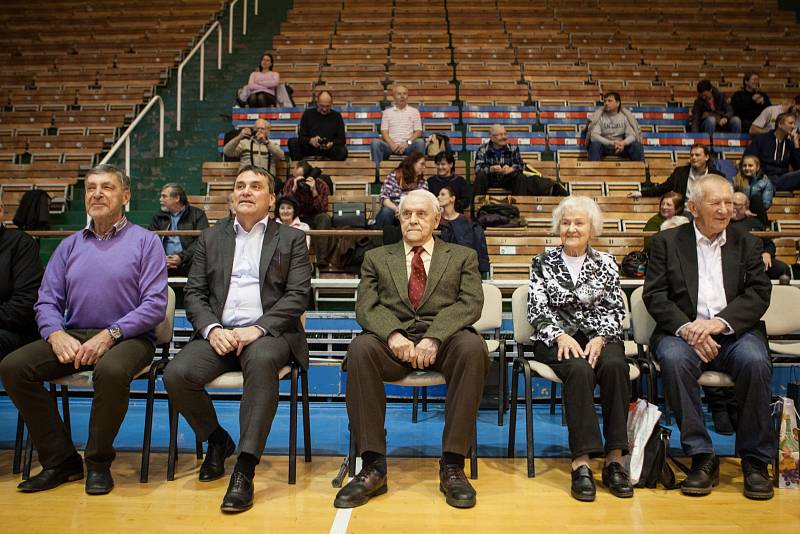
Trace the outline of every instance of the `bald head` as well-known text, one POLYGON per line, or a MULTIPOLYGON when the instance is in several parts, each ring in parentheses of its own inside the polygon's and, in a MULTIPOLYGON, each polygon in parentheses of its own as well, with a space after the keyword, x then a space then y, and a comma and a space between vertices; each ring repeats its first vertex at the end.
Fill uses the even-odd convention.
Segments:
POLYGON ((733 214, 732 219, 738 221, 744 219, 747 215, 747 211, 749 207, 749 199, 745 193, 741 192, 735 192, 732 197, 733 205, 733 214))

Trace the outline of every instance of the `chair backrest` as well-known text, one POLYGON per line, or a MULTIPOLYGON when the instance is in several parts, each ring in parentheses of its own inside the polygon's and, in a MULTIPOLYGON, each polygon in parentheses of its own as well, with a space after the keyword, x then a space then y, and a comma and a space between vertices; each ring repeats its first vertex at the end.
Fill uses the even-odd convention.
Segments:
POLYGON ((643 287, 638 287, 631 296, 630 302, 632 327, 634 340, 640 345, 648 345, 652 334, 656 327, 656 323, 647 310, 642 298, 643 292, 643 287))
POLYGON ((170 342, 173 336, 173 332, 175 309, 175 295, 174 291, 171 287, 167 286, 168 300, 167 304, 166 315, 164 319, 155 329, 156 341, 156 345, 162 345, 170 342))
POLYGON ((786 285, 773 285, 772 289, 770 305, 768 309, 762 318, 765 322, 768 336, 778 336, 787 335, 800 332, 800 288, 786 285))
POLYGON ((530 344, 530 339, 534 332, 533 326, 529 323, 527 315, 529 286, 524 285, 517 288, 512 295, 512 319, 514 339, 517 344, 530 344))
POLYGON ((497 286, 487 283, 482 284, 484 300, 480 318, 473 325, 476 331, 481 332, 501 327, 502 323, 502 295, 500 290, 497 286))
POLYGON ((629 302, 626 293, 621 289, 621 296, 624 306, 625 313, 622 322, 622 328, 624 333, 627 333, 631 326, 631 315, 629 302))

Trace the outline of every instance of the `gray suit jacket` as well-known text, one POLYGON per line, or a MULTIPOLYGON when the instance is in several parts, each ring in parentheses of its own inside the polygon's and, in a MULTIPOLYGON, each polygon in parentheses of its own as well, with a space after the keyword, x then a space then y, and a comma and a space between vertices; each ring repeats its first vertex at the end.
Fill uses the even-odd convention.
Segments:
MULTIPOLYGON (((259 274, 263 315, 254 322, 266 331, 267 335, 285 338, 296 361, 305 367, 309 364, 306 336, 300 319, 308 304, 311 290, 310 278, 311 274, 305 235, 302 231, 270 221, 265 234, 261 253, 259 274)), ((232 219, 227 219, 204 231, 199 238, 185 290, 185 306, 187 315, 195 330, 195 335, 209 325, 220 322, 230 285, 235 249, 235 235, 232 219)))

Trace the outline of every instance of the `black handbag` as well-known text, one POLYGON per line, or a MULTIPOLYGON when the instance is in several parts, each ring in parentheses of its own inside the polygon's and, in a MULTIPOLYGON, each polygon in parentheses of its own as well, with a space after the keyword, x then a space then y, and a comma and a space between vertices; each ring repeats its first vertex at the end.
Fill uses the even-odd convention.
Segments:
POLYGON ((352 202, 347 203, 334 203, 333 210, 332 224, 334 228, 343 228, 347 227, 354 228, 366 228, 366 209, 364 203, 352 202))

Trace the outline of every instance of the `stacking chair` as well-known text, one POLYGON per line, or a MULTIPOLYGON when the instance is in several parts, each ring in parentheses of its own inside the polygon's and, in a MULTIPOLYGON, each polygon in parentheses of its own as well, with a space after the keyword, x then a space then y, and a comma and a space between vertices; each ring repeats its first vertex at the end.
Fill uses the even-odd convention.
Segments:
MULTIPOLYGON (((302 391, 303 428, 304 432, 303 441, 305 463, 311 461, 310 418, 310 411, 308 379, 307 371, 293 360, 279 371, 279 380, 289 377, 290 383, 290 416, 288 484, 296 484, 297 425, 298 377, 301 383, 302 391)), ((178 424, 178 410, 170 401, 170 430, 167 475, 167 480, 174 481, 178 450, 177 444, 178 424)), ((220 389, 241 390, 244 385, 243 373, 238 371, 224 373, 204 386, 208 389, 220 389)), ((196 452, 198 460, 202 458, 202 446, 196 439, 196 452)), ((305 314, 303 314, 301 323, 305 324, 305 314)))
MULTIPOLYGON (((800 288, 786 285, 773 285, 770 305, 763 318, 765 322, 767 334, 770 339, 776 336, 786 336, 800 333, 800 288)), ((769 347, 774 363, 779 365, 785 362, 795 364, 800 355, 800 341, 782 342, 770 340, 769 347)))
MULTIPOLYGON (((516 424, 517 401, 520 371, 525 375, 524 387, 526 422, 526 452, 528 477, 535 477, 534 452, 534 427, 532 403, 532 377, 538 376, 560 385, 561 381, 550 366, 524 357, 526 349, 532 352, 531 339, 533 328, 528 321, 527 313, 528 303, 528 285, 517 287, 512 296, 512 317, 514 337, 517 347, 517 356, 513 362, 512 373, 510 417, 509 435, 507 457, 514 458, 514 452, 516 424)), ((640 373, 639 368, 634 364, 629 364, 631 381, 638 380, 640 373)))
MULTIPOLYGON (((140 473, 140 483, 147 483, 149 475, 149 466, 156 379, 158 372, 164 368, 168 361, 170 344, 172 340, 175 308, 175 292, 168 286, 168 300, 166 317, 156 328, 156 345, 161 354, 139 372, 134 379, 142 379, 147 378, 148 384, 145 411, 145 420, 140 473)), ((56 386, 60 386, 63 418, 67 431, 71 435, 69 403, 69 387, 91 388, 93 383, 93 371, 89 370, 79 372, 50 381, 51 391, 56 401, 56 386)), ((28 479, 30 471, 32 448, 32 442, 29 438, 25 461, 23 467, 23 479, 28 479)))

